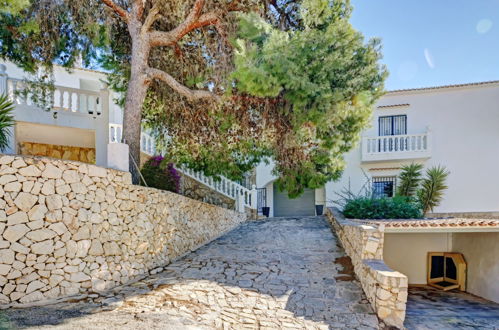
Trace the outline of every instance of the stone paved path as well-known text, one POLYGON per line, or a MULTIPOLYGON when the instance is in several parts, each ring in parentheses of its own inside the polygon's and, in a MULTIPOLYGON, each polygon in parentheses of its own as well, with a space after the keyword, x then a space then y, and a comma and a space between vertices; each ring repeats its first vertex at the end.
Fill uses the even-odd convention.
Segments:
POLYGON ((409 291, 405 323, 404 324, 407 329, 412 330, 418 330, 437 329, 441 330, 452 329, 499 329, 499 304, 484 299, 467 293, 454 290, 446 292, 429 287, 410 287, 409 291))
POLYGON ((93 295, 89 298, 69 303, 26 309, 3 311, 12 327, 26 328, 87 329, 245 329, 289 329, 296 328, 319 329, 335 328, 374 329, 379 327, 378 321, 364 295, 358 282, 353 279, 345 254, 323 217, 304 217, 300 218, 275 218, 264 221, 246 223, 237 229, 166 267, 162 272, 148 277, 134 284, 118 288, 104 295, 93 295))

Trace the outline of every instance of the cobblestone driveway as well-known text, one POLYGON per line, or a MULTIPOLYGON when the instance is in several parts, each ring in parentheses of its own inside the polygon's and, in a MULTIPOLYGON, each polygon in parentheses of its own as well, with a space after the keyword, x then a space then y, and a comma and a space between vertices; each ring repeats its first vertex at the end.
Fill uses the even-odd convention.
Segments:
POLYGON ((274 218, 264 221, 246 223, 237 229, 166 267, 163 271, 133 284, 118 288, 104 295, 94 294, 87 298, 74 302, 35 308, 3 311, 11 327, 23 327, 70 329, 80 328, 103 329, 185 329, 302 328, 317 329, 338 328, 365 329, 378 328, 378 322, 359 285, 352 277, 347 258, 323 217, 302 217, 298 218, 274 218))

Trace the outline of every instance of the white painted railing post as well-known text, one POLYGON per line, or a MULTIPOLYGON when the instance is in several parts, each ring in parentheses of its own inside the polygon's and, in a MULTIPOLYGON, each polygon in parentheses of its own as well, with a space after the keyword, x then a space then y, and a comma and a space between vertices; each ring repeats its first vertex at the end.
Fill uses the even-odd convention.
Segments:
POLYGON ((257 203, 257 192, 256 185, 252 185, 251 194, 251 207, 252 209, 256 209, 258 208, 257 203))
POLYGON ((99 102, 101 106, 101 111, 100 115, 97 115, 97 104, 95 104, 94 115, 96 126, 96 165, 107 167, 107 146, 109 142, 109 91, 106 84, 103 85, 99 93, 99 102))
POLYGON ((428 152, 431 152, 432 144, 432 132, 430 126, 427 126, 426 131, 426 148, 428 152))
POLYGON ((6 71, 6 67, 4 64, 0 64, 0 95, 5 94, 7 95, 8 94, 7 83, 8 75, 6 71))
POLYGON ((366 136, 362 136, 361 142, 362 152, 363 154, 367 154, 368 152, 368 141, 369 141, 367 137, 366 136))

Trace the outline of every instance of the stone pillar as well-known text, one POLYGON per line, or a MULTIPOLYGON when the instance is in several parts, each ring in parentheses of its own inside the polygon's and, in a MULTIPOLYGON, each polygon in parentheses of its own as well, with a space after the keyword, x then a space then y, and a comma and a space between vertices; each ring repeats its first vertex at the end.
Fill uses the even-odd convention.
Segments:
POLYGON ((127 144, 121 143, 109 143, 107 146, 107 157, 108 167, 118 170, 129 172, 129 148, 127 144))

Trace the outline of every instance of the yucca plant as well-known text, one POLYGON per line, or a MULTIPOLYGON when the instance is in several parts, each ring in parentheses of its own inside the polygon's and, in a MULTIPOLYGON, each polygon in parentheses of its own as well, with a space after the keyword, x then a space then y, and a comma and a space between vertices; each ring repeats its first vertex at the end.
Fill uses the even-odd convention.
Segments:
POLYGON ((0 151, 4 151, 9 145, 9 139, 11 135, 10 129, 15 123, 14 118, 12 113, 14 109, 14 104, 9 100, 7 95, 0 95, 0 151))
POLYGON ((425 177, 421 183, 421 187, 418 191, 418 200, 422 207, 423 215, 433 210, 437 206, 439 205, 442 200, 444 191, 448 188, 446 181, 449 173, 444 166, 435 166, 427 169, 425 177))
POLYGON ((421 172, 423 168, 422 164, 411 163, 413 164, 405 165, 403 166, 398 178, 399 184, 396 193, 397 196, 416 197, 418 187, 421 181, 421 172))

